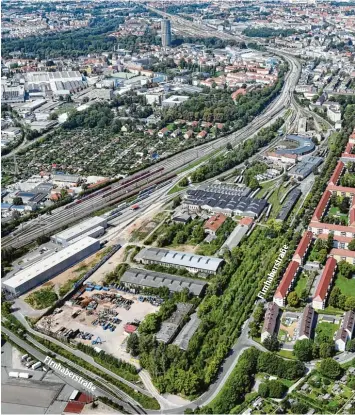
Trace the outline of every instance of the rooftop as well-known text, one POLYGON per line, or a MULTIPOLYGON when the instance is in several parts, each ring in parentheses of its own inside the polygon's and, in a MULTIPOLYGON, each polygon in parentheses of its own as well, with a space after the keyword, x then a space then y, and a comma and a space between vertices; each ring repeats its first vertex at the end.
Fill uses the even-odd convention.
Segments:
POLYGON ((319 301, 324 301, 327 295, 328 289, 334 272, 337 264, 335 259, 330 257, 331 258, 328 258, 324 269, 321 277, 316 288, 316 292, 315 292, 313 300, 319 301))
POLYGON ((136 255, 136 260, 146 260, 155 261, 168 264, 187 267, 200 269, 208 271, 212 271, 216 272, 218 268, 224 260, 222 259, 213 257, 203 256, 181 252, 170 250, 158 248, 145 248, 136 255))
POLYGON ((90 229, 97 228, 95 227, 101 226, 106 227, 106 219, 102 218, 98 216, 94 216, 94 217, 88 219, 53 236, 54 238, 64 240, 69 240, 74 238, 79 234, 81 234, 90 229))
POLYGON ((121 278, 120 282, 141 286, 157 288, 167 286, 171 292, 179 292, 186 288, 194 295, 199 296, 207 284, 202 281, 184 277, 155 272, 148 270, 133 268, 131 268, 124 273, 121 278))
POLYGON ((299 267, 299 263, 295 260, 291 261, 286 270, 283 276, 275 293, 274 297, 278 298, 282 298, 282 299, 286 297, 288 290, 297 271, 299 267))
POLYGON ((22 270, 14 275, 14 276, 3 282, 9 287, 16 288, 27 282, 31 280, 40 274, 71 257, 77 253, 89 247, 100 243, 95 238, 87 237, 82 239, 76 243, 69 246, 56 253, 53 254, 43 260, 36 263, 22 270))

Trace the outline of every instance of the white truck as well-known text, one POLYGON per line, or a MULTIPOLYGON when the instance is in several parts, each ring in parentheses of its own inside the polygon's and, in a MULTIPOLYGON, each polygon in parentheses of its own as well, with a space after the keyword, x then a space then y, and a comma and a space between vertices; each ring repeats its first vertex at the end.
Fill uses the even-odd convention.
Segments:
POLYGON ((28 373, 26 373, 22 372, 24 373, 19 373, 19 376, 17 377, 24 379, 28 379, 30 378, 30 374, 28 373))
POLYGON ((35 370, 41 367, 42 365, 42 363, 41 362, 37 362, 33 364, 31 368, 33 369, 31 370, 35 370))
POLYGON ((19 372, 9 372, 9 377, 14 378, 18 378, 19 376, 19 372))

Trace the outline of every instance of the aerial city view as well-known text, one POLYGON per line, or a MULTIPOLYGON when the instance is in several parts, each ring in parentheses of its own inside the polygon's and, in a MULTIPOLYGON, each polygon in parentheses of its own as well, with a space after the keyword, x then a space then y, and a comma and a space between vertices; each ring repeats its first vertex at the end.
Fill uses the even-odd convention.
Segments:
POLYGON ((355 0, 2 0, 1 99, 1 414, 355 414, 355 0))

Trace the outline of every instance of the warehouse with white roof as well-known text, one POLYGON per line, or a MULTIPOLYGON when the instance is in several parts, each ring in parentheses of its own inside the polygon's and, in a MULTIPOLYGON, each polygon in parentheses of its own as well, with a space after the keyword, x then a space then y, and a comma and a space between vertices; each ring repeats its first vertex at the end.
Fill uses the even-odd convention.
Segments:
POLYGON ((2 283, 3 287, 10 292, 16 295, 21 295, 59 274, 68 268, 100 249, 100 242, 94 238, 86 237, 56 253, 22 270, 2 283))
POLYGON ((138 262, 145 264, 157 264, 169 267, 184 268, 193 273, 197 273, 200 272, 208 274, 215 274, 218 270, 223 262, 223 259, 213 257, 197 255, 184 252, 181 252, 158 248, 144 248, 136 255, 135 260, 138 262))
POLYGON ((97 216, 96 216, 86 220, 59 233, 52 236, 51 239, 53 242, 61 245, 66 246, 80 239, 80 237, 84 238, 85 236, 94 237, 101 236, 104 232, 104 230, 107 226, 107 219, 97 216))

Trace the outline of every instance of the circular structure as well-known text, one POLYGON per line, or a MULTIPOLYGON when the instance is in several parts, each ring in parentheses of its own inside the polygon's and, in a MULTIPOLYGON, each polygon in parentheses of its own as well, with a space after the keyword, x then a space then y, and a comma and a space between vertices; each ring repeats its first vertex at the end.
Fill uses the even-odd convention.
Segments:
POLYGON ((298 143, 298 146, 295 148, 282 148, 275 150, 275 153, 280 155, 289 154, 303 155, 311 152, 315 149, 315 145, 311 139, 310 137, 304 137, 296 135, 287 135, 284 139, 298 143))

